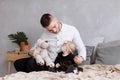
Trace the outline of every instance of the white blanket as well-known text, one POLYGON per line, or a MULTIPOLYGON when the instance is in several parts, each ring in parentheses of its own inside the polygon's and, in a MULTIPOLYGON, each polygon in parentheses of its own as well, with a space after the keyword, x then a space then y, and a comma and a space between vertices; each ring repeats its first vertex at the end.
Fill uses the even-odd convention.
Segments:
POLYGON ((84 71, 82 72, 77 73, 79 74, 70 73, 66 74, 63 72, 57 72, 57 73, 46 71, 32 72, 28 73, 22 72, 12 73, 11 75, 7 75, 1 78, 0 79, 1 80, 120 80, 120 64, 112 66, 113 65, 99 65, 95 64, 97 65, 87 65, 83 66, 84 71))

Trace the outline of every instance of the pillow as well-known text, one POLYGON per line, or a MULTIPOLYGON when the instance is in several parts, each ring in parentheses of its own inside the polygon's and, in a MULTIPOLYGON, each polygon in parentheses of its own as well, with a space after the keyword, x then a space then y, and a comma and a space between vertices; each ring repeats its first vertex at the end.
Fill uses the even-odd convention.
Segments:
POLYGON ((106 43, 102 43, 98 45, 96 52, 96 62, 94 63, 98 64, 102 64, 111 65, 120 64, 120 40, 116 41, 114 41, 106 43))
POLYGON ((94 46, 94 48, 93 52, 91 56, 91 64, 94 64, 95 62, 96 51, 96 47, 97 47, 99 43, 103 43, 104 41, 104 37, 100 36, 102 37, 96 37, 92 38, 94 37, 86 38, 88 39, 84 40, 84 44, 87 46, 94 46))
POLYGON ((90 65, 91 63, 91 55, 92 55, 94 50, 94 46, 86 46, 86 52, 87 54, 85 62, 84 60, 83 63, 80 65, 90 65))

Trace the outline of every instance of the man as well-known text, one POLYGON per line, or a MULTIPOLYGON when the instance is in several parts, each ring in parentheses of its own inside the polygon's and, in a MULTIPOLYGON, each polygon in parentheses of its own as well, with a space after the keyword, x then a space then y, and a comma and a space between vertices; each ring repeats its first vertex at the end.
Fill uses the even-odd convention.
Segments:
MULTIPOLYGON (((80 35, 78 31, 75 27, 65 24, 62 23, 58 21, 56 17, 52 15, 47 13, 48 14, 43 14, 40 20, 41 25, 45 28, 45 30, 41 36, 40 38, 49 42, 48 52, 49 56, 52 59, 53 63, 55 59, 58 54, 61 50, 60 49, 62 45, 64 42, 65 41, 72 41, 76 46, 78 53, 78 55, 74 57, 74 61, 76 64, 80 64, 84 61, 82 60, 86 60, 86 50, 84 45, 81 39, 80 35)), ((27 72, 34 71, 47 70, 47 68, 44 64, 44 66, 37 65, 34 59, 32 58, 24 58, 26 59, 22 59, 15 61, 15 63, 14 64, 17 71, 23 71, 27 72)), ((29 53, 32 57, 33 53, 33 52, 35 48, 36 44, 35 45, 30 51, 29 53)))

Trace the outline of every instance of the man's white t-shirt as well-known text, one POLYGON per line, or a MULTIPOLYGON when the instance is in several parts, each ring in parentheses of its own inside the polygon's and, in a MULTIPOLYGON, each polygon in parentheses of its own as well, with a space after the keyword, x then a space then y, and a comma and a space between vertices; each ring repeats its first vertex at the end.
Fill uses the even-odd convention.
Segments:
MULTIPOLYGON (((53 62, 55 60, 58 54, 61 50, 61 46, 63 45, 64 41, 69 40, 67 41, 72 41, 76 46, 77 51, 78 49, 78 54, 83 57, 84 60, 86 60, 86 49, 83 43, 80 35, 78 30, 73 26, 72 26, 65 24, 62 23, 62 28, 60 32, 56 34, 54 33, 52 33, 48 31, 45 29, 45 30, 42 34, 40 38, 40 39, 45 40, 49 42, 49 47, 47 48, 48 52, 49 55, 53 62)), ((31 49, 34 49, 36 45, 35 43, 35 46, 31 49)))

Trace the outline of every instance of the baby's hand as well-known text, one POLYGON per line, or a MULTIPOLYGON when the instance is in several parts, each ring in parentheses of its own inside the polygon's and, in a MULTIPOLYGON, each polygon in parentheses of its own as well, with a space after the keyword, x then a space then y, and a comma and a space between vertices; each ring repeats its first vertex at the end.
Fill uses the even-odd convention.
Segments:
POLYGON ((61 67, 60 66, 60 64, 58 63, 54 66, 57 68, 61 67))

